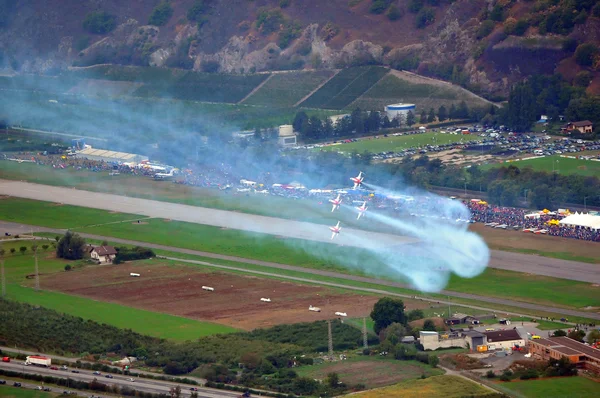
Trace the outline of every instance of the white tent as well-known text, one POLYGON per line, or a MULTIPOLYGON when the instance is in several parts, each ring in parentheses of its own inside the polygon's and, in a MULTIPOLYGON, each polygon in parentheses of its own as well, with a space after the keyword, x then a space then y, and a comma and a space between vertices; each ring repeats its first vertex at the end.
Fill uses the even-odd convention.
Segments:
POLYGON ((597 216, 589 214, 577 213, 576 213, 566 217, 558 222, 562 225, 574 226, 585 227, 590 228, 596 230, 600 230, 600 216, 597 216))

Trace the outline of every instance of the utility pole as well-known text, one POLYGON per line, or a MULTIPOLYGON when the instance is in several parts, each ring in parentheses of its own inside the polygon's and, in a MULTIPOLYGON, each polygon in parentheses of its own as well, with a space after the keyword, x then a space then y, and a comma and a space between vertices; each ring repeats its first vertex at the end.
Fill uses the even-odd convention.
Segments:
POLYGON ((362 329, 363 337, 363 347, 364 349, 368 349, 368 341, 367 330, 366 321, 366 317, 364 317, 363 320, 363 325, 362 329))
POLYGON ((332 360, 334 359, 333 354, 333 346, 332 331, 331 320, 329 320, 327 321, 328 327, 328 352, 330 360, 332 360))
POLYGON ((35 290, 38 291, 40 290, 39 271, 38 262, 37 248, 37 245, 35 245, 34 248, 35 269, 35 290))

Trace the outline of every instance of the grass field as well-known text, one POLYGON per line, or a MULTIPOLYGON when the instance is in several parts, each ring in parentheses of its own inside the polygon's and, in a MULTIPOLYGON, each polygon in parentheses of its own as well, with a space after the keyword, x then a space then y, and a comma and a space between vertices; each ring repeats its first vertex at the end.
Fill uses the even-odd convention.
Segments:
POLYGON ((416 361, 398 361, 391 359, 384 359, 381 357, 372 357, 356 356, 340 362, 329 362, 321 364, 296 368, 296 371, 300 376, 324 380, 328 374, 334 372, 338 374, 342 382, 349 384, 363 384, 369 388, 374 388, 409 379, 415 379, 424 375, 427 377, 443 374, 443 370, 432 368, 429 366, 416 361))
POLYGON ((313 108, 336 109, 343 109, 367 90, 388 72, 386 68, 371 66, 364 66, 362 67, 348 68, 341 71, 301 104, 302 107, 313 108))
POLYGON ((457 376, 448 376, 442 375, 419 380, 408 380, 392 386, 373 390, 355 394, 353 396, 359 398, 413 398, 434 397, 459 398, 472 396, 483 397, 492 391, 483 388, 472 382, 457 376))
MULTIPOLYGON (((69 227, 76 231, 104 236, 128 239, 177 247, 299 266, 307 268, 323 269, 364 275, 367 269, 369 275, 392 278, 385 270, 385 265, 374 261, 369 252, 354 248, 332 246, 325 243, 290 239, 283 240, 272 236, 235 230, 227 230, 198 224, 151 219, 145 224, 126 222, 84 227, 96 220, 104 220, 111 214, 105 211, 71 206, 57 206, 57 214, 48 202, 22 201, 14 199, 0 200, 0 219, 18 222, 26 222, 48 227, 69 227), (350 256, 363 260, 358 262, 369 266, 361 269, 348 267, 339 260, 350 256), (79 220, 81 227, 73 223, 65 224, 65 220, 79 220), (308 253, 324 253, 316 257, 308 253), (40 217, 36 219, 36 213, 41 213, 40 217), (33 210, 23 212, 27 207, 33 210)), ((495 269, 486 269, 483 274, 472 279, 463 279, 452 275, 448 290, 479 294, 496 297, 508 297, 517 300, 574 308, 588 306, 600 306, 600 298, 596 288, 587 283, 523 274, 495 269)), ((112 214, 126 220, 136 219, 133 215, 112 214)))
POLYGON ((324 70, 322 71, 311 71, 301 72, 279 73, 273 74, 271 78, 258 90, 243 102, 244 104, 277 107, 291 107, 315 89, 327 79, 332 76, 334 72, 324 70))
POLYGON ((460 142, 480 141, 480 137, 469 135, 465 136, 448 134, 443 134, 430 132, 420 134, 397 136, 393 136, 361 139, 355 142, 329 146, 315 149, 315 151, 335 151, 349 153, 356 151, 360 152, 367 151, 375 153, 391 151, 398 151, 413 147, 419 147, 427 145, 437 145, 460 142))
POLYGON ((566 377, 564 378, 553 378, 549 379, 521 381, 502 383, 501 386, 515 393, 516 397, 533 398, 541 397, 550 398, 561 398, 565 397, 574 398, 588 398, 597 397, 600 390, 600 384, 584 377, 566 377))
POLYGON ((47 398, 56 397, 57 394, 47 392, 37 391, 29 389, 12 387, 7 385, 0 386, 0 396, 4 398, 47 398))
POLYGON ((570 175, 575 174, 585 176, 600 176, 600 162, 596 161, 579 159, 567 158, 560 157, 559 155, 553 155, 540 158, 507 163, 495 164, 488 164, 481 167, 485 169, 505 166, 506 167, 513 165, 519 168, 525 168, 529 167, 537 171, 556 172, 563 175, 570 175))
POLYGON ((420 77, 412 77, 402 78, 392 73, 386 76, 351 104, 350 108, 360 107, 362 109, 369 109, 382 110, 387 105, 397 103, 412 103, 416 105, 418 113, 424 109, 427 111, 432 107, 436 110, 443 104, 448 109, 452 103, 456 104, 464 100, 469 107, 478 106, 490 106, 485 101, 457 86, 444 83, 430 81, 420 77))

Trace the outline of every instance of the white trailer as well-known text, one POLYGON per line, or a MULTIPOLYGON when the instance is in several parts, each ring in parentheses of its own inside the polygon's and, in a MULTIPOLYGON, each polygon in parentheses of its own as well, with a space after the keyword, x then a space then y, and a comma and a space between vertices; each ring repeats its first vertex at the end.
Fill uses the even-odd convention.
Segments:
POLYGON ((27 356, 26 359, 25 363, 27 366, 32 365, 42 366, 47 367, 51 366, 51 358, 39 356, 27 356))
POLYGON ((269 298, 261 298, 260 301, 265 302, 271 302, 271 299, 269 298))
POLYGON ((321 312, 321 309, 318 307, 313 307, 311 304, 309 307, 309 311, 317 312, 321 312))
POLYGON ((202 289, 208 291, 214 291, 214 288, 212 287, 206 286, 202 286, 202 289))
POLYGON ((335 312, 335 315, 345 317, 347 317, 347 313, 343 312, 335 312))
POLYGON ((130 273, 130 276, 133 277, 140 277, 140 274, 138 273, 130 273))

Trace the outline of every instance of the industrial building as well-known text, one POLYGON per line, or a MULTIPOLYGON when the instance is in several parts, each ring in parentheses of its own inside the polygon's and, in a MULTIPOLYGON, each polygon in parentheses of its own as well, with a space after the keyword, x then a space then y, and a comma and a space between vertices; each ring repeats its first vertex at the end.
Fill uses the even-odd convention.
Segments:
POLYGON ((293 125, 280 125, 278 132, 278 141, 279 145, 284 146, 295 146, 297 143, 297 139, 296 135, 293 130, 293 125))
POLYGON ((113 151, 101 149, 95 149, 88 145, 86 145, 84 149, 76 152, 75 155, 78 158, 86 159, 90 160, 120 163, 136 163, 149 160, 147 156, 136 154, 113 151))
POLYGON ((527 332, 519 327, 511 329, 486 332, 480 332, 468 329, 469 330, 460 329, 442 333, 427 331, 420 331, 419 340, 425 350, 435 350, 439 348, 463 347, 469 347, 473 351, 483 352, 497 350, 509 350, 516 346, 521 347, 525 346, 527 332))
POLYGON ((391 120, 397 118, 401 120, 406 120, 409 111, 414 114, 416 110, 416 105, 414 104, 398 103, 400 104, 393 104, 385 106, 385 110, 387 117, 391 120))
POLYGON ((534 358, 544 360, 555 359, 559 359, 566 356, 571 362, 576 364, 578 368, 587 370, 600 376, 600 350, 566 337, 550 337, 548 338, 542 338, 534 340, 529 340, 528 347, 529 351, 534 358))

